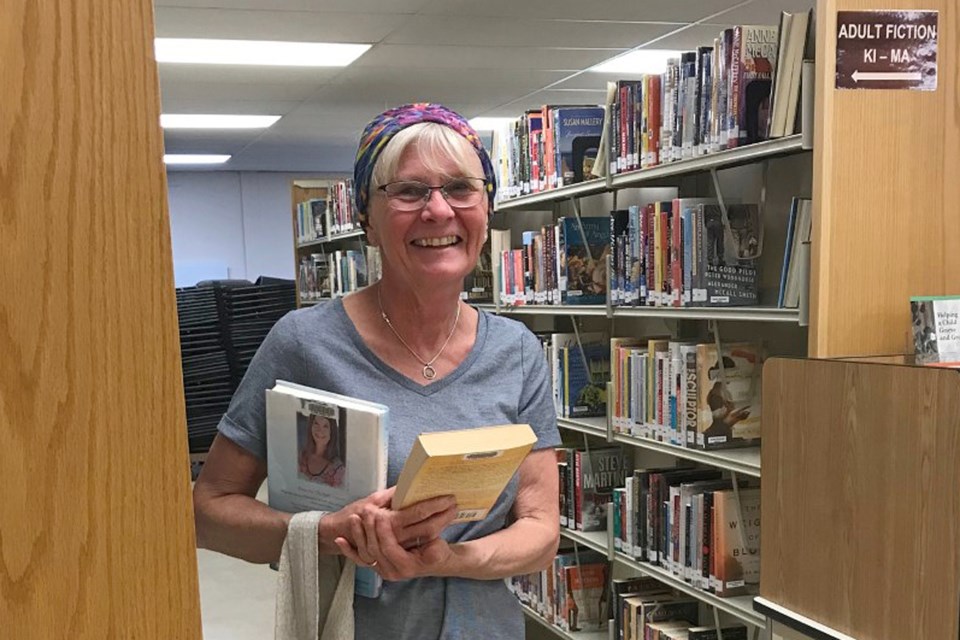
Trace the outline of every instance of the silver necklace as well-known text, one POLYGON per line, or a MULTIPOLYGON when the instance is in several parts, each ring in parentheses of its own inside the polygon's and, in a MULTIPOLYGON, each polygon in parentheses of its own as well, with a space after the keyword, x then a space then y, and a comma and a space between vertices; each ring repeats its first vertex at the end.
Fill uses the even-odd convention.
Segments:
POLYGON ((461 306, 458 301, 455 321, 449 334, 440 349, 432 359, 427 361, 420 357, 418 353, 412 349, 395 328, 385 312, 382 305, 381 294, 381 289, 378 284, 377 289, 378 306, 380 310, 381 316, 388 327, 408 351, 423 365, 422 374, 425 379, 432 380, 436 377, 436 371, 433 365, 444 351, 455 332, 458 325, 461 311, 461 306))

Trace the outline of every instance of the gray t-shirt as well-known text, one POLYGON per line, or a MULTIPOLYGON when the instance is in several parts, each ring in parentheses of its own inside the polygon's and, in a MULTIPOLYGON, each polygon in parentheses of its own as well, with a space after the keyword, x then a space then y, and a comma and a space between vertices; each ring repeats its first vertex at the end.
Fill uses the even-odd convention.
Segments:
MULTIPOLYGON (((220 433, 262 459, 266 459, 265 390, 281 379, 383 404, 389 407, 389 445, 388 486, 394 485, 418 433, 509 423, 529 423, 539 438, 535 450, 557 446, 560 442, 547 367, 539 342, 522 323, 480 312, 475 346, 455 371, 438 381, 423 387, 388 366, 366 347, 339 300, 288 314, 277 323, 259 349, 219 425, 220 433)), ((489 640, 523 638, 524 627, 519 604, 503 580, 483 581, 455 578, 426 578, 386 583, 380 599, 355 598, 356 637, 360 639, 387 638, 399 640, 482 638, 489 640)), ((484 521, 453 525, 441 534, 450 542, 476 539, 505 528, 517 493, 518 479, 516 475, 484 521)))

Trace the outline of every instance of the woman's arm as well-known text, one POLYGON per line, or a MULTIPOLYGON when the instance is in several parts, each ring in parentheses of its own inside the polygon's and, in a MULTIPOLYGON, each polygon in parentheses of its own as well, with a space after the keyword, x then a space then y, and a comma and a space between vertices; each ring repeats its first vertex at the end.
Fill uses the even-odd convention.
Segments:
POLYGON ((344 540, 338 543, 343 554, 360 563, 364 557, 374 559, 379 573, 387 580, 395 581, 426 576, 458 577, 482 580, 493 580, 538 571, 549 566, 556 553, 559 540, 559 483, 555 453, 551 448, 530 453, 519 468, 520 484, 513 509, 516 521, 503 530, 476 540, 449 544, 440 537, 420 547, 407 550, 397 540, 390 520, 408 510, 393 512, 385 511, 363 514, 364 535, 356 538, 362 541, 362 549, 352 548, 344 540))
MULTIPOLYGON (((267 473, 265 462, 225 437, 217 435, 194 489, 194 511, 198 546, 256 563, 270 563, 279 559, 291 515, 271 508, 254 498, 267 473)), ((335 555, 341 553, 336 540, 353 542, 363 535, 360 515, 387 511, 393 494, 391 489, 372 494, 322 518, 318 530, 318 549, 321 554, 335 555)), ((437 498, 423 503, 392 520, 396 536, 408 544, 415 539, 433 540, 455 518, 456 509, 452 499, 437 498)))
POLYGON ((266 475, 266 463, 225 437, 217 435, 194 487, 194 512, 198 547, 216 551, 255 563, 277 562, 285 538, 290 515, 273 509, 254 498, 266 475))
POLYGON ((549 566, 556 554, 559 541, 559 482, 556 455, 553 449, 544 449, 530 453, 519 468, 520 484, 513 509, 515 522, 503 530, 476 540, 450 545, 451 555, 438 575, 486 580, 500 579, 539 571, 549 566))

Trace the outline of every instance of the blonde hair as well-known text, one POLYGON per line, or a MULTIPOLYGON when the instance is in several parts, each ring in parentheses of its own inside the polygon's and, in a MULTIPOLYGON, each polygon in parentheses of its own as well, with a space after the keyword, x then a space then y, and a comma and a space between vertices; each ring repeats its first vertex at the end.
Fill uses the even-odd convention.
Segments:
POLYGON ((427 168, 438 173, 443 171, 437 162, 437 158, 452 158, 463 177, 483 177, 482 167, 478 173, 473 162, 479 163, 479 157, 473 146, 457 132, 450 128, 441 124, 432 122, 422 122, 403 129, 392 138, 379 156, 373 169, 370 188, 371 192, 381 186, 394 180, 402 155, 410 145, 416 145, 427 168))

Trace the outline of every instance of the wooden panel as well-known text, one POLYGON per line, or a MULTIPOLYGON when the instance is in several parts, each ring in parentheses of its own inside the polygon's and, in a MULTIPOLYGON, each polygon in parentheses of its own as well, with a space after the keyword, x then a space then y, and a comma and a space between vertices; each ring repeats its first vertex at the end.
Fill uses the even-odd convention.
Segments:
POLYGON ((960 179, 960 29, 960 9, 955 0, 820 0, 818 7, 818 65, 814 176, 815 208, 812 251, 810 355, 823 357, 901 352, 908 336, 910 295, 960 294, 960 179), (939 10, 939 88, 935 92, 834 89, 837 10, 914 9, 939 10))
POLYGON ((960 566, 960 464, 960 373, 950 370, 841 362, 772 359, 765 364, 763 378, 764 430, 763 446, 761 596, 859 640, 888 640, 894 638, 957 639, 960 566))
POLYGON ((0 28, 0 330, 0 466, 3 484, 0 512, 0 636, 19 640, 188 639, 200 637, 197 570, 165 179, 162 158, 157 72, 153 57, 153 9, 150 0, 4 0, 0 28))

